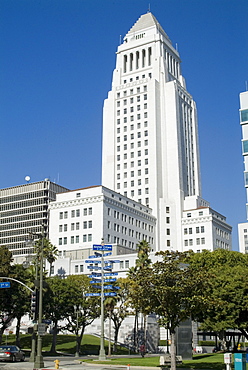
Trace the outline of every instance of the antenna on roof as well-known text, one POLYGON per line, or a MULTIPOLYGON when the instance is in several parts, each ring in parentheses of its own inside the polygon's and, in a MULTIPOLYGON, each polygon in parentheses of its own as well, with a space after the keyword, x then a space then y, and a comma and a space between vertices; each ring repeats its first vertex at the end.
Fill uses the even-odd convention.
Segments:
POLYGON ((120 35, 119 44, 121 44, 121 41, 122 35, 120 35))
POLYGON ((148 5, 148 12, 147 10, 148 14, 151 10, 150 7, 150 2, 148 5))
POLYGON ((248 91, 248 81, 245 81, 246 91, 248 91))

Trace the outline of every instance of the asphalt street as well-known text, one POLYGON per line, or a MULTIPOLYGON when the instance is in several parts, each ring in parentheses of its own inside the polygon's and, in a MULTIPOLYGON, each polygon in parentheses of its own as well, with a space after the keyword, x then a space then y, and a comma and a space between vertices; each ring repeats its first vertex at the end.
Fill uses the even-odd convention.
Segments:
MULTIPOLYGON (((59 369, 62 370, 64 369, 69 370, 132 370, 132 367, 128 368, 127 366, 117 365, 92 364, 81 362, 77 359, 69 357, 59 357, 59 369)), ((0 370, 35 370, 33 362, 28 362, 28 358, 25 362, 16 362, 14 363, 0 362, 0 370)), ((44 358, 44 367, 40 368, 41 369, 51 370, 55 369, 55 365, 54 361, 57 358, 53 357, 54 358, 48 357, 50 358, 44 358)), ((134 366, 135 370, 143 370, 144 368, 134 366)), ((158 370, 154 367, 149 368, 145 367, 146 370, 158 370)))

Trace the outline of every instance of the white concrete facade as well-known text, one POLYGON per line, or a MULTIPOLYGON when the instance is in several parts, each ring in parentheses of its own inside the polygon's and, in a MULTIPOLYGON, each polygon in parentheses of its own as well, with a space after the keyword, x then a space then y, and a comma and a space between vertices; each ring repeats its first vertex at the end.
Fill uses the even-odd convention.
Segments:
MULTIPOLYGON (((157 219, 156 242, 156 250, 172 249, 182 251, 183 247, 182 221, 184 210, 206 206, 207 202, 201 198, 201 188, 198 140, 198 130, 196 106, 191 95, 187 92, 185 82, 180 70, 180 55, 154 16, 150 12, 141 16, 124 38, 124 42, 117 49, 116 67, 113 73, 112 88, 104 102, 103 123, 102 184, 126 196, 152 208, 152 213, 157 219)), ((213 243, 208 248, 214 249, 213 243)), ((227 225, 230 233, 231 228, 227 225)))
POLYGON ((55 261, 53 270, 53 274, 66 275, 78 273, 89 273, 85 266, 84 260, 88 258, 92 253, 92 248, 93 244, 100 244, 103 237, 106 244, 113 244, 113 257, 117 255, 123 255, 122 261, 114 267, 117 270, 125 271, 130 267, 129 260, 126 256, 127 254, 136 254, 136 244, 142 240, 147 240, 152 250, 155 249, 155 239, 156 219, 151 213, 151 209, 102 186, 95 186, 87 188, 80 189, 58 194, 56 201, 50 203, 49 207, 50 211, 50 241, 58 248, 60 258, 55 261))
MULTIPOLYGON (((242 130, 242 151, 244 163, 244 181, 246 192, 246 208, 247 220, 248 218, 248 91, 247 91, 240 94, 240 122, 242 130)), ((244 253, 248 253, 248 244, 247 235, 248 223, 242 223, 238 225, 239 244, 239 248, 240 252, 244 253)))

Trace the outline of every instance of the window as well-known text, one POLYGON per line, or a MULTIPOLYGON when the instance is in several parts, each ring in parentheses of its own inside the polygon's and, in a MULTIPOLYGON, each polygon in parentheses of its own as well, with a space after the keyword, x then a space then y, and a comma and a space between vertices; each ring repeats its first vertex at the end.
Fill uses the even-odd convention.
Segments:
POLYGON ((64 219, 67 219, 68 217, 68 211, 65 211, 64 214, 64 219))
POLYGON ((187 235, 188 233, 188 229, 186 228, 184 228, 184 235, 187 235))
POLYGON ((125 263, 125 268, 129 268, 129 260, 126 260, 125 263))
POLYGON ((92 221, 90 221, 92 220, 88 221, 88 228, 92 228, 92 221))
POLYGON ((196 244, 199 245, 200 245, 200 238, 196 238, 196 244))
POLYGON ((192 234, 192 228, 189 228, 189 234, 192 234))
POLYGON ((59 245, 62 245, 62 238, 59 238, 59 245))
POLYGON ((204 233, 205 231, 205 230, 204 226, 201 226, 201 233, 204 233))
POLYGON ((170 217, 166 217, 166 223, 170 223, 170 217))
POLYGON ((91 242, 92 240, 92 234, 88 234, 88 242, 91 242))
POLYGON ((59 232, 62 232, 62 225, 59 225, 59 232))
POLYGON ((243 150, 243 154, 246 153, 248 153, 248 140, 244 140, 242 143, 243 150))
POLYGON ((87 229, 87 221, 84 221, 83 224, 83 229, 87 229))
POLYGON ((188 240, 185 240, 184 242, 184 246, 188 246, 188 240))
POLYGON ((124 261, 120 261, 120 269, 124 268, 124 261))
POLYGON ((75 217, 75 210, 72 210, 71 212, 71 216, 72 218, 75 217))
POLYGON ((200 232, 200 228, 198 227, 196 227, 196 233, 199 233, 200 232))
POLYGON ((166 229, 167 236, 168 235, 170 235, 170 229, 166 229))
POLYGON ((71 236, 71 244, 74 244, 74 236, 71 236))
POLYGON ((76 243, 79 243, 79 235, 77 235, 76 238, 76 243))
POLYGON ((78 273, 78 265, 75 265, 75 273, 78 273))
POLYGON ((190 218, 191 217, 191 213, 187 213, 187 217, 190 218))
POLYGON ((67 237, 64 237, 64 238, 63 242, 65 246, 67 243, 67 237))
POLYGON ((80 265, 80 272, 81 272, 85 271, 83 269, 83 265, 80 265))
POLYGON ((203 211, 199 211, 199 216, 203 216, 203 211))
POLYGON ((205 244, 205 238, 201 238, 201 244, 205 244))
POLYGON ((78 221, 76 224, 76 230, 79 230, 80 226, 80 223, 78 221))
POLYGON ((67 230, 67 224, 64 224, 64 232, 68 231, 67 230))
POLYGON ((243 122, 248 121, 248 109, 244 110, 242 110, 241 113, 241 122, 243 122))
POLYGON ((85 233, 83 236, 83 242, 87 242, 87 235, 85 233))
POLYGON ((192 246, 193 244, 193 239, 189 239, 189 246, 192 246))
POLYGON ((63 212, 60 212, 59 215, 59 219, 63 219, 63 212))
POLYGON ((88 210, 88 214, 91 215, 92 215, 92 208, 91 206, 88 210))

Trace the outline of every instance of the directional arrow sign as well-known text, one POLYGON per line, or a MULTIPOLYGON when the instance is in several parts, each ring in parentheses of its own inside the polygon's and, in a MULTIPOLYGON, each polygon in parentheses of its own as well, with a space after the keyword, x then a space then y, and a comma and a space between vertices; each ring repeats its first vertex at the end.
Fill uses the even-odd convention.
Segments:
POLYGON ((89 278, 92 278, 101 277, 101 273, 91 273, 93 274, 89 275, 89 278))
POLYGON ((95 266, 87 266, 88 269, 91 269, 94 270, 92 269, 101 270, 101 267, 95 266))
POLYGON ((115 278, 111 278, 113 279, 104 279, 104 282, 114 282, 118 279, 115 278))
POLYGON ((99 253, 96 255, 92 255, 87 258, 94 259, 92 258, 97 258, 102 255, 99 253))
POLYGON ((111 270, 112 268, 112 266, 107 266, 103 267, 103 270, 111 270))
POLYGON ((102 287, 98 285, 92 285, 93 289, 94 288, 100 289, 102 287))
POLYGON ((112 252, 107 252, 109 253, 104 253, 103 255, 104 257, 112 255, 112 252))
POLYGON ((111 272, 107 273, 104 273, 104 276, 114 276, 118 275, 118 272, 111 272))
POLYGON ((89 260, 85 260, 85 263, 97 263, 97 264, 102 262, 99 260, 100 261, 96 260, 98 261, 94 260, 95 261, 89 260))
POLYGON ((100 283, 102 281, 98 279, 99 280, 91 280, 90 282, 91 284, 100 283))
POLYGON ((113 289, 113 285, 107 285, 103 287, 105 288, 103 289, 113 289))
POLYGON ((110 292, 108 293, 104 293, 104 296, 115 296, 118 294, 114 292, 110 292))
POLYGON ((121 261, 119 260, 108 260, 107 262, 107 260, 103 262, 108 263, 112 263, 110 264, 114 263, 118 263, 121 261))
POLYGON ((86 293, 85 296, 101 296, 101 293, 86 293))
POLYGON ((0 282, 0 288, 10 288, 10 282, 0 282))

